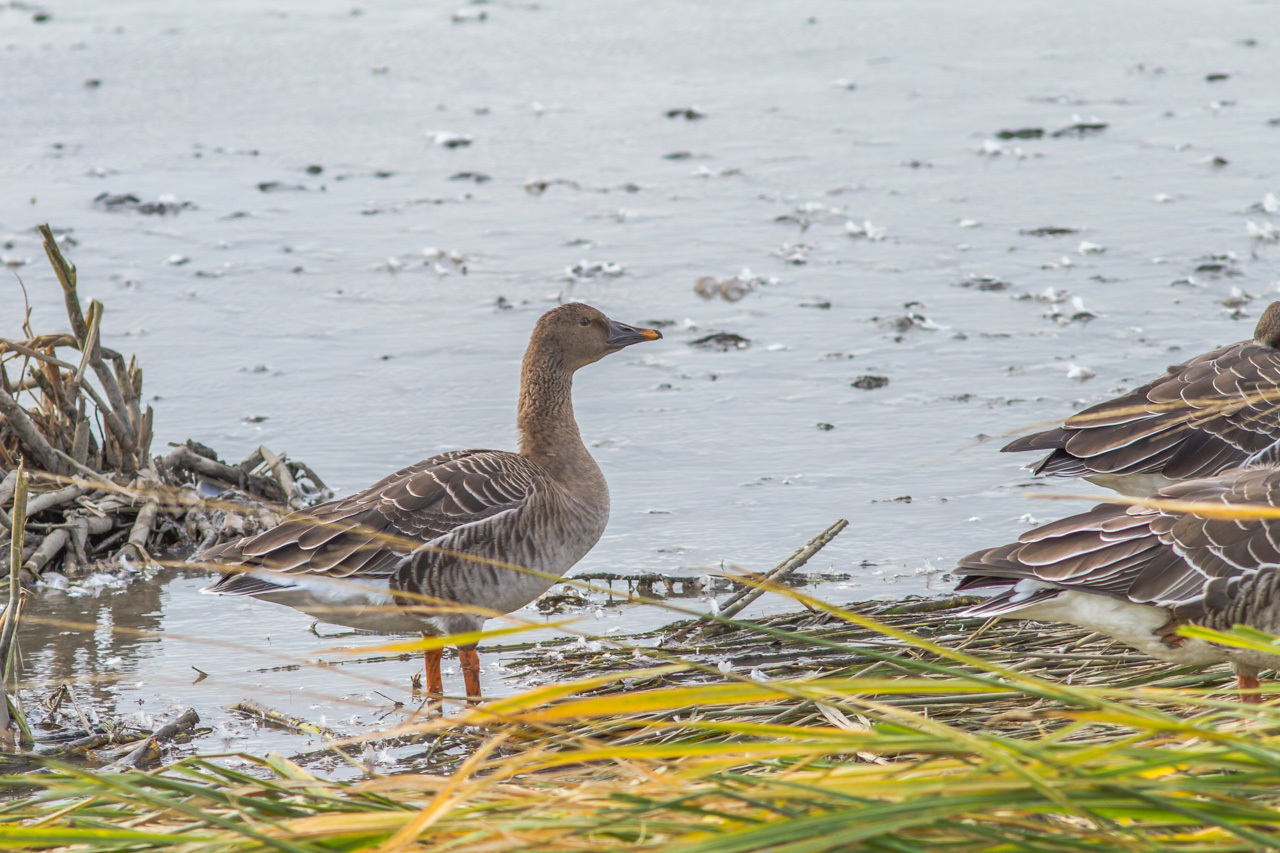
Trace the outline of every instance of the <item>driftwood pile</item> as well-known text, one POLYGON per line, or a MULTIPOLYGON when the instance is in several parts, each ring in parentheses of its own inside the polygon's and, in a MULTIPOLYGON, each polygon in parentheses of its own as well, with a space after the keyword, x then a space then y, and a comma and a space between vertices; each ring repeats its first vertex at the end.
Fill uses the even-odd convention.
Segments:
POLYGON ((154 560, 156 555, 249 532, 261 525, 277 523, 282 515, 328 491, 308 467, 261 447, 238 465, 223 464, 212 450, 189 440, 162 457, 151 457, 153 410, 142 404, 142 371, 135 361, 100 344, 103 305, 94 299, 84 311, 77 292, 77 269, 64 258, 49 226, 41 225, 44 248, 63 293, 71 331, 38 335, 31 329, 29 308, 24 318, 22 340, 0 338, 0 538, 0 545, 7 553, 15 521, 10 516, 20 461, 31 476, 31 492, 26 510, 26 541, 21 557, 21 579, 24 585, 42 578, 57 584, 52 572, 70 580, 103 567, 117 568, 154 560))

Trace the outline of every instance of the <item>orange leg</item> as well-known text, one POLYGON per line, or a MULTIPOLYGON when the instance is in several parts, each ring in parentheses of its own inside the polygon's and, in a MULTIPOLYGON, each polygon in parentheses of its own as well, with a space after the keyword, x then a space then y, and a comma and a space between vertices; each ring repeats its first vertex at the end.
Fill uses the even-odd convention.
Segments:
POLYGON ((474 645, 472 648, 459 648, 459 660, 463 672, 467 699, 472 704, 477 704, 481 696, 480 675, 479 671, 480 667, 478 653, 474 645))
POLYGON ((1258 690, 1260 686, 1260 682, 1256 675, 1246 674, 1237 674, 1237 684, 1241 703, 1254 704, 1262 704, 1262 698, 1258 690))
POLYGON ((438 696, 443 693, 441 666, 443 651, 442 648, 424 650, 424 664, 426 679, 426 691, 429 695, 438 696))

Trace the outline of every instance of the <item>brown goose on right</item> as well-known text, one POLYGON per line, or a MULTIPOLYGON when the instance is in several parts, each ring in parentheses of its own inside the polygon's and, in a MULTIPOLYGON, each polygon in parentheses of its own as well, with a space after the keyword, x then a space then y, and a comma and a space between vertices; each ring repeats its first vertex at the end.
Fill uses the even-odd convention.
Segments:
POLYGON ((1274 302, 1263 312, 1252 339, 1224 346, 1176 366, 1135 390, 1077 413, 1056 428, 1020 438, 1001 449, 1005 452, 1050 451, 1049 455, 1028 468, 1038 475, 1078 477, 1125 494, 1145 497, 1174 482, 1213 475, 1230 468, 1259 463, 1280 464, 1276 443, 1280 441, 1280 302, 1274 302))
MULTIPOLYGON (((1200 665, 1228 661, 1234 665, 1243 700, 1257 702, 1258 670, 1280 666, 1280 656, 1221 646, 1175 635, 1176 628, 1187 623, 1225 630, 1240 624, 1273 634, 1280 633, 1280 519, 1226 520, 1149 507, 1101 504, 1089 511, 1027 531, 1014 543, 977 552, 958 561, 959 590, 994 589, 995 596, 965 612, 969 615, 1066 622, 1108 635, 1156 658, 1174 663, 1200 665)), ((1156 497, 1165 500, 1280 508, 1280 469, 1236 469, 1213 477, 1183 482, 1160 490, 1156 497)))

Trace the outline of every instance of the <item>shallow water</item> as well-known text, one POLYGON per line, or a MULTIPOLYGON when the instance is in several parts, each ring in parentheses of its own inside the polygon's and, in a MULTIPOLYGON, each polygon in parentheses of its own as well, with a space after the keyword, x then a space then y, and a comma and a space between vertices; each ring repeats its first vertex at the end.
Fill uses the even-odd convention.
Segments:
MULTIPOLYGON (((628 322, 670 321, 664 341, 630 349, 578 375, 578 420, 613 488, 613 521, 580 570, 698 574, 729 565, 766 569, 839 516, 851 524, 809 567, 853 576, 820 590, 835 601, 944 591, 955 558, 1083 505, 1027 502, 1021 460, 974 441, 1070 414, 1199 351, 1245 336, 1277 285, 1280 246, 1251 240, 1246 224, 1276 221, 1259 205, 1279 189, 1274 74, 1280 42, 1276 2, 1129 4, 859 2, 602 4, 553 1, 462 6, 486 19, 452 21, 453 7, 415 4, 259 4, 55 3, 41 24, 27 8, 1 8, 0 231, 31 296, 34 328, 63 327, 66 318, 31 225, 72 228, 83 293, 106 302, 105 342, 139 357, 156 410, 157 446, 193 437, 238 460, 260 443, 307 462, 342 493, 432 453, 467 446, 512 447, 516 369, 533 320, 558 299, 583 299, 628 322), (765 280, 735 303, 694 292, 698 277, 729 278, 746 268, 765 280), (176 214, 151 215, 93 205, 100 193, 192 203, 176 214), (691 343, 722 330, 748 338, 750 346, 721 353, 691 343), (579 263, 621 265, 622 276, 566 276, 579 263), (1042 127, 1042 138, 997 140, 998 131, 1042 127), (1234 311, 1222 305, 1236 287, 1259 299, 1234 311), (1079 122, 1108 124, 1100 133, 1051 135, 1079 122), (1053 288, 1083 301, 1053 304, 1031 298, 1053 288), (439 132, 470 136, 465 148, 436 144, 439 132), (852 387, 861 376, 888 377, 883 388, 852 387), (1025 233, 1045 227, 1078 229, 1057 237, 1025 233), (664 115, 695 106, 702 118, 664 115), (983 290, 980 275, 1009 286, 983 290)), ((258 672, 334 645, 306 631, 311 620, 278 607, 199 597, 200 577, 167 575, 86 597, 44 596, 32 615, 97 624, 97 631, 29 625, 23 639, 33 679, 76 679, 104 709, 155 714, 193 704, 209 723, 232 720, 221 708, 241 696, 357 728, 390 703, 336 698, 406 694, 410 662, 258 672), (220 649, 180 638, 233 638, 241 647, 220 649), (123 636, 110 627, 155 629, 158 639, 123 636)), ((587 630, 650 628, 670 616, 634 606, 588 617, 587 630)), ((233 725, 236 747, 297 749, 296 739, 233 725)), ((4 286, 3 335, 18 334, 20 294, 15 281, 4 286)), ((515 689, 489 658, 485 688, 493 694, 515 689)))

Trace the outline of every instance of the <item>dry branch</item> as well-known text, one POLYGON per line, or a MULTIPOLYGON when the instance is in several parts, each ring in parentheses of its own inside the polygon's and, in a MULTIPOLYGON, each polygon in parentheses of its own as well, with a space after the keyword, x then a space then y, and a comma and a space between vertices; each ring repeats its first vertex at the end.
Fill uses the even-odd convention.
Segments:
POLYGON ((54 530, 42 540, 38 548, 23 564, 23 568, 33 576, 39 576, 46 568, 63 550, 72 539, 78 529, 82 535, 81 542, 85 541, 89 535, 100 535, 109 531, 113 527, 112 519, 105 517, 87 517, 81 516, 71 519, 66 526, 54 530))
POLYGON ((135 767, 158 760, 162 756, 158 744, 169 741, 179 734, 192 731, 199 722, 199 716, 193 708, 189 708, 176 719, 164 725, 126 755, 105 769, 112 771, 119 771, 135 767))
POLYGON ((673 639, 682 639, 693 631, 705 629, 718 615, 723 618, 733 618, 763 594, 768 585, 781 583, 788 576, 806 564, 808 560, 835 538, 848 524, 847 520, 839 519, 758 580, 757 584, 743 587, 718 606, 715 613, 709 613, 673 634, 673 639))
POLYGON ((287 466, 286 459, 282 454, 278 456, 264 446, 260 446, 258 450, 282 489, 286 502, 292 502, 297 493, 297 487, 287 466))
POLYGON ((147 540, 151 533, 159 508, 159 503, 156 498, 152 497, 147 499, 137 516, 128 536, 126 547, 131 548, 138 559, 147 560, 149 556, 146 547, 147 540))
POLYGON ((270 479, 250 474, 240 467, 233 467, 196 452, 190 443, 178 446, 162 460, 162 468, 172 471, 185 471, 204 475, 240 489, 271 500, 281 500, 284 496, 278 483, 270 479))
POLYGON ((54 474, 64 473, 63 463, 27 413, 7 392, 0 390, 0 415, 4 416, 6 424, 16 433, 22 443, 34 457, 44 470, 54 474))
POLYGON ((54 492, 46 492, 31 500, 27 507, 28 514, 33 516, 43 511, 64 505, 85 494, 85 488, 78 485, 73 485, 54 492))

